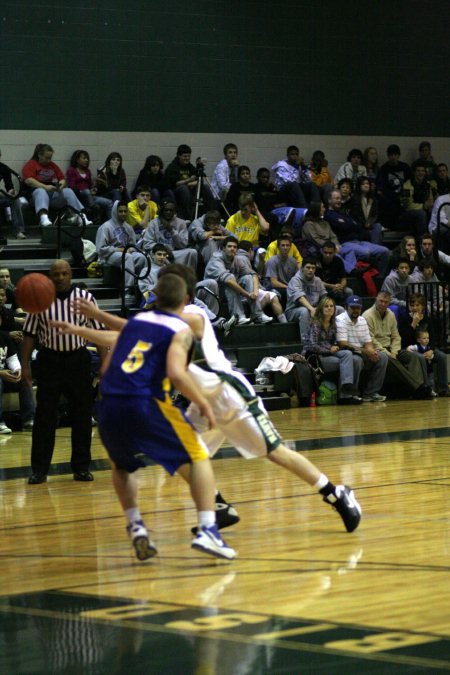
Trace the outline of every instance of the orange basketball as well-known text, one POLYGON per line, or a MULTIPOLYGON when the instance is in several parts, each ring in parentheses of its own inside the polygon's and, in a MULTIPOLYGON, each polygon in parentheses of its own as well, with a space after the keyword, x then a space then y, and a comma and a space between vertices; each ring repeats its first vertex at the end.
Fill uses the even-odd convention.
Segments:
POLYGON ((48 277, 43 274, 37 273, 29 273, 20 279, 16 288, 16 300, 18 305, 26 311, 30 313, 37 313, 42 312, 49 308, 55 298, 56 290, 54 284, 48 277))

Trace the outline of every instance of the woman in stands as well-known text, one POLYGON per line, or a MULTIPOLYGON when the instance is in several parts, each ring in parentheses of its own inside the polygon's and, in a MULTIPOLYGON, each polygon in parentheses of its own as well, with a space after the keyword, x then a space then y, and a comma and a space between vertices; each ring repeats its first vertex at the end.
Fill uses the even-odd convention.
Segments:
POLYGON ((371 187, 371 183, 368 177, 361 177, 358 179, 356 191, 353 197, 351 207, 351 216, 364 227, 370 238, 370 241, 374 244, 381 244, 382 231, 382 227, 378 220, 378 203, 371 187))
POLYGON ((359 404, 363 401, 357 394, 357 385, 359 381, 359 377, 363 364, 361 357, 346 349, 340 349, 336 340, 336 304, 332 298, 325 296, 319 302, 314 316, 311 321, 309 335, 303 348, 303 354, 307 356, 313 353, 319 356, 321 365, 324 372, 339 372, 339 403, 344 404, 359 404))
POLYGON ((406 259, 409 261, 410 271, 411 275, 418 262, 419 258, 417 252, 417 245, 414 236, 410 235, 405 235, 400 243, 392 252, 389 259, 388 271, 398 268, 398 263, 400 259, 406 259))
POLYGON ((130 197, 126 187, 126 175, 122 165, 122 157, 120 153, 116 152, 111 152, 106 158, 104 166, 98 170, 98 174, 96 179, 97 195, 110 199, 113 203, 117 200, 130 202, 130 197))
MULTIPOLYGON (((168 186, 163 172, 164 167, 162 159, 159 156, 151 155, 146 158, 144 166, 140 172, 136 182, 136 186, 145 186, 149 187, 151 194, 151 200, 155 202, 159 206, 163 199, 175 203, 174 193, 168 186)), ((132 195, 136 198, 136 187, 132 195)))
POLYGON ((111 218, 111 214, 113 202, 105 197, 101 197, 97 195, 98 188, 94 186, 91 172, 89 168, 90 160, 89 154, 86 150, 78 149, 72 155, 69 168, 66 175, 68 187, 72 189, 78 198, 86 208, 92 208, 94 205, 103 211, 103 218, 101 222, 111 218))
POLYGON ((367 175, 373 185, 372 189, 374 189, 379 169, 378 162, 378 153, 375 147, 370 146, 364 150, 363 155, 363 165, 366 167, 367 175))
POLYGON ((72 189, 66 187, 66 182, 63 172, 52 160, 54 150, 49 144, 38 144, 35 148, 32 158, 24 166, 22 172, 24 182, 31 192, 31 198, 36 212, 40 219, 40 226, 45 227, 53 224, 48 215, 49 206, 59 210, 66 205, 70 206, 80 212, 86 225, 91 225, 84 212, 84 206, 78 199, 72 189))

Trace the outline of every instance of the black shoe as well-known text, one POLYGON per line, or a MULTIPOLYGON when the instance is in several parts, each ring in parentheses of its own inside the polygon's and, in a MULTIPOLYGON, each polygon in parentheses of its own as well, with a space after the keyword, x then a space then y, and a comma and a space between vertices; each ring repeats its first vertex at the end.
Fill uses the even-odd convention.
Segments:
MULTIPOLYGON (((235 508, 230 504, 224 501, 220 493, 216 497, 216 525, 219 530, 233 525, 239 522, 240 518, 235 508)), ((197 526, 190 529, 193 534, 197 534, 198 530, 197 526)))
POLYGON ((439 397, 450 397, 450 392, 447 388, 447 390, 440 390, 438 393, 439 397))
POLYGON ((86 482, 90 482, 94 480, 94 478, 91 472, 87 471, 82 471, 84 472, 75 472, 73 475, 73 479, 76 481, 86 482))
POLYGON ((47 475, 43 473, 37 472, 33 472, 35 473, 32 473, 28 480, 28 484, 38 484, 43 483, 47 481, 47 475))
POLYGON ((353 491, 348 486, 338 485, 335 489, 335 494, 331 493, 331 494, 323 498, 323 501, 333 506, 333 508, 337 510, 343 521, 347 532, 352 532, 357 528, 361 519, 361 508, 359 504, 355 499, 353 491))

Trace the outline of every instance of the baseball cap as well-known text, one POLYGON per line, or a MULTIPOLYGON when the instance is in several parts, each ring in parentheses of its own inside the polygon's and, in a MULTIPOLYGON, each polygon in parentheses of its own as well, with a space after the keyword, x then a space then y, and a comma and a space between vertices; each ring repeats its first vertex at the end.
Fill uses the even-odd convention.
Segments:
POLYGON ((362 301, 360 297, 355 295, 353 295, 348 298, 346 303, 349 307, 353 306, 357 306, 362 307, 363 305, 362 301))

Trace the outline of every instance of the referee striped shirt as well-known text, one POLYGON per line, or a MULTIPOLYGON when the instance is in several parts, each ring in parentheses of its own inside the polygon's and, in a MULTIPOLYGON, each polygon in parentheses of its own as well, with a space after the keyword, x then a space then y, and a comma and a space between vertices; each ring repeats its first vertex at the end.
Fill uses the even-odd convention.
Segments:
POLYGON ((105 328, 101 323, 87 318, 81 314, 76 314, 71 307, 71 303, 78 298, 82 298, 91 302, 97 307, 96 301, 91 292, 73 286, 67 293, 59 293, 54 301, 46 311, 35 314, 28 314, 24 324, 23 331, 24 335, 38 339, 41 348, 45 348, 57 352, 72 352, 86 346, 87 342, 84 338, 74 335, 61 335, 48 325, 50 320, 66 321, 76 325, 99 329, 105 328))

